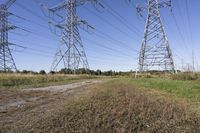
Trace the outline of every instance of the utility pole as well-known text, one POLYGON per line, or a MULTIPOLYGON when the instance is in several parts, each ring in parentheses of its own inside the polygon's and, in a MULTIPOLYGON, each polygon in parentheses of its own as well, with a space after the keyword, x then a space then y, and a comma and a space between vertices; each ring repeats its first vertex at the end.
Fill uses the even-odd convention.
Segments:
POLYGON ((171 0, 162 0, 160 3, 160 0, 147 0, 148 2, 147 7, 145 7, 137 6, 137 11, 140 16, 142 16, 142 11, 147 10, 148 12, 145 29, 144 34, 144 36, 139 56, 139 71, 142 72, 152 70, 159 70, 168 71, 174 73, 175 73, 175 67, 172 54, 167 37, 166 36, 160 14, 160 8, 169 7, 171 7, 171 0))
POLYGON ((93 27, 88 24, 85 20, 81 20, 77 14, 77 7, 78 7, 90 2, 97 7, 98 6, 104 7, 96 0, 63 0, 63 2, 52 8, 48 8, 49 12, 55 15, 52 16, 56 16, 62 19, 63 23, 58 23, 56 22, 58 21, 50 22, 51 24, 55 22, 54 26, 61 29, 62 31, 60 44, 57 50, 51 67, 51 71, 55 71, 61 61, 63 61, 64 67, 65 69, 72 70, 75 72, 78 68, 83 68, 88 71, 89 67, 89 66, 86 55, 79 32, 79 27, 84 27, 84 30, 93 29, 95 29, 93 27), (59 14, 60 10, 64 10, 65 14, 64 16, 59 14))
POLYGON ((12 15, 12 13, 8 12, 8 10, 10 7, 16 0, 8 0, 5 4, 1 4, 0 7, 0 71, 2 71, 6 72, 14 70, 15 72, 17 69, 14 60, 12 56, 11 51, 9 47, 9 45, 14 45, 10 43, 9 44, 8 37, 8 33, 9 31, 14 29, 18 27, 11 25, 8 21, 8 16, 12 15))
POLYGON ((199 64, 200 63, 196 62, 196 71, 199 72, 200 70, 199 64))
POLYGON ((195 70, 195 59, 194 50, 192 50, 192 68, 194 70, 192 70, 194 74, 195 70))
POLYGON ((182 69, 183 72, 184 70, 184 59, 181 59, 182 69))

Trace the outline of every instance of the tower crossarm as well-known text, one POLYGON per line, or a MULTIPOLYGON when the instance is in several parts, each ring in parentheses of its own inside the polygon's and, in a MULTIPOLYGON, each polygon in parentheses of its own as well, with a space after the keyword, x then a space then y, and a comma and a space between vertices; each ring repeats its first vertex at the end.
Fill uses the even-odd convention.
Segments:
POLYGON ((60 10, 66 7, 68 4, 65 0, 64 2, 60 3, 54 7, 50 8, 49 7, 49 11, 55 12, 60 10))
POLYGON ((73 1, 68 2, 70 1, 65 1, 60 3, 54 7, 50 8, 49 7, 49 11, 56 12, 65 8, 70 4, 73 3, 75 7, 83 5, 89 2, 95 5, 96 7, 99 6, 102 8, 104 8, 104 6, 97 0, 71 0, 73 1))
POLYGON ((76 6, 79 6, 84 4, 88 2, 90 2, 96 6, 101 6, 99 7, 104 8, 104 6, 97 0, 77 0, 76 2, 76 6))
POLYGON ((4 4, 7 10, 11 5, 12 7, 12 4, 17 0, 9 0, 4 4))
MULTIPOLYGON (((172 7, 172 1, 170 0, 158 0, 158 1, 157 5, 153 5, 157 8, 156 6, 158 6, 158 8, 161 8, 172 7)), ((143 16, 142 13, 143 12, 149 9, 147 8, 149 7, 143 6, 142 6, 139 4, 137 4, 136 7, 137 14, 140 14, 138 15, 143 16)))
POLYGON ((10 30, 16 29, 18 27, 11 25, 6 27, 0 28, 0 32, 6 32, 10 30))

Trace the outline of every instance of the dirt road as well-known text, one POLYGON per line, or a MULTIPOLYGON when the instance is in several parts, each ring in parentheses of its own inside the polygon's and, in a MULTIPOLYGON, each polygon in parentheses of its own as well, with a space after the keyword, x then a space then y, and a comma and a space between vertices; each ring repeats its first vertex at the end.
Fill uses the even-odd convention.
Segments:
POLYGON ((39 88, 34 88, 18 90, 0 90, 0 132, 6 130, 10 128, 10 132, 16 126, 18 127, 23 126, 20 128, 24 128, 35 122, 37 122, 39 118, 40 119, 45 117, 56 111, 59 111, 59 109, 62 109, 62 103, 65 101, 78 96, 87 94, 87 87, 92 85, 101 83, 107 81, 105 80, 100 80, 94 79, 96 80, 88 80, 76 83, 64 85, 39 88))

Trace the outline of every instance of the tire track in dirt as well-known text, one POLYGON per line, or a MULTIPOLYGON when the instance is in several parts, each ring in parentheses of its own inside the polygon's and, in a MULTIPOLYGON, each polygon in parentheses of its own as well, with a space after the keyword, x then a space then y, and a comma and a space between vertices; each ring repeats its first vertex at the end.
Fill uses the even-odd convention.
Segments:
POLYGON ((19 90, 0 90, 0 128, 2 129, 6 129, 10 128, 15 125, 24 125, 24 122, 27 122, 27 125, 35 121, 36 122, 39 118, 44 117, 45 114, 51 113, 60 108, 61 108, 63 102, 73 97, 86 94, 87 92, 87 87, 91 85, 98 84, 108 81, 106 80, 99 79, 101 80, 94 79, 96 80, 88 80, 76 83, 69 84, 65 85, 56 86, 52 86, 40 88, 34 88, 19 90))

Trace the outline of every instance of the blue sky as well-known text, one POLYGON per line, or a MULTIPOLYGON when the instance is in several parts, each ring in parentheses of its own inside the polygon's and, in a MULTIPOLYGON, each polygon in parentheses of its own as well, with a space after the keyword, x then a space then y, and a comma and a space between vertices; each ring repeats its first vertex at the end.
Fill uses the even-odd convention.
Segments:
MULTIPOLYGON (((78 8, 78 15, 85 20, 96 29, 88 33, 80 29, 80 31, 88 60, 91 69, 111 70, 122 71, 134 70, 137 68, 138 60, 138 52, 140 48, 143 35, 145 21, 140 18, 136 13, 135 6, 136 2, 144 5, 145 0, 132 0, 132 3, 127 3, 127 0, 103 0, 126 20, 126 25, 117 19, 105 9, 103 10, 96 10, 91 4, 87 4, 78 8), (98 37, 101 36, 107 35, 110 37, 98 37), (108 50, 113 49, 115 50, 108 50)), ((48 24, 48 19, 42 12, 38 4, 33 0, 17 0, 9 10, 15 14, 25 19, 21 19, 13 16, 9 17, 12 23, 31 32, 26 32, 18 29, 14 30, 9 33, 9 41, 26 47, 28 48, 23 50, 17 47, 11 47, 16 64, 19 70, 31 70, 38 71, 43 69, 49 72, 53 57, 59 42, 59 37, 55 36, 50 30, 48 24)), ((188 0, 188 11, 186 7, 186 0, 173 0, 173 14, 175 15, 175 19, 174 19, 170 10, 166 8, 161 10, 161 13, 165 29, 174 57, 175 63, 177 68, 181 69, 183 64, 192 63, 192 49, 194 49, 195 57, 195 65, 198 65, 200 53, 199 50, 200 49, 199 42, 200 36, 199 32, 200 26, 200 15, 198 15, 199 12, 200 0, 188 0), (177 26, 175 21, 177 21, 178 29, 177 26)), ((36 0, 51 7, 63 0, 36 0)), ((0 3, 5 2, 5 0, 1 0, 0 3)))

